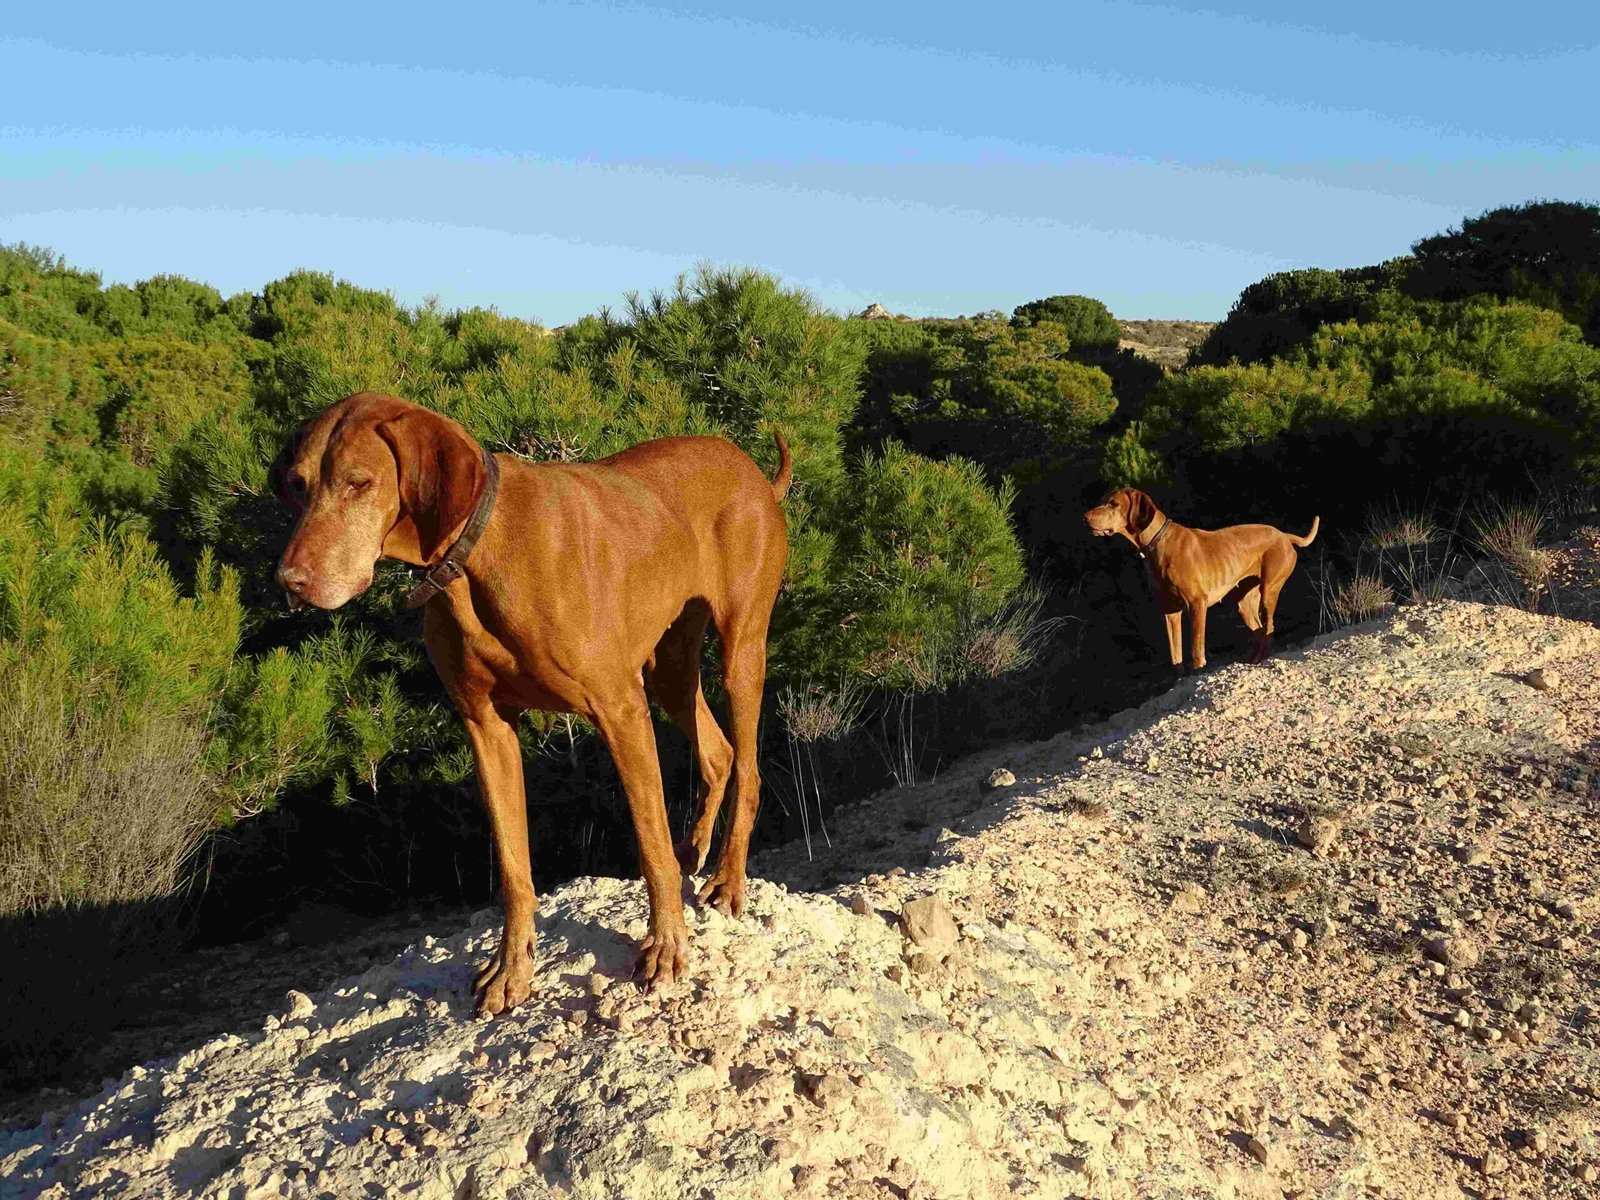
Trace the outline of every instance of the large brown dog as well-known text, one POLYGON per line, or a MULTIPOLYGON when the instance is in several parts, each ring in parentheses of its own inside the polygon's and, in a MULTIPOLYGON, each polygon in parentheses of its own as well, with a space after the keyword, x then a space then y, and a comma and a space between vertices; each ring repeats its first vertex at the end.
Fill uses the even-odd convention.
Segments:
POLYGON ((737 917, 744 906, 747 847, 758 804, 757 727, 764 686, 768 625, 787 559, 787 525, 778 504, 792 480, 791 459, 781 434, 776 436, 782 464, 774 482, 738 447, 715 437, 675 437, 646 442, 595 464, 535 464, 489 454, 456 422, 392 397, 365 392, 347 397, 300 428, 273 468, 275 487, 301 514, 277 572, 293 606, 337 608, 369 587, 379 557, 432 568, 411 599, 425 604, 424 637, 428 652, 468 731, 500 868, 505 921, 502 943, 475 983, 478 1010, 494 1014, 521 1002, 531 990, 536 901, 530 871, 522 764, 515 725, 524 709, 579 713, 595 724, 613 757, 631 809, 652 914, 638 969, 646 983, 670 983, 688 970, 680 871, 703 867, 730 772, 737 787, 735 809, 715 870, 699 899, 737 917), (671 843, 648 695, 656 700, 690 739, 701 777, 692 834, 675 850, 671 843), (721 635, 732 745, 715 720, 699 687, 702 638, 709 620, 721 635))
POLYGON ((1172 666, 1182 668, 1182 617, 1187 612, 1191 620, 1190 667, 1196 671, 1206 666, 1205 637, 1207 608, 1226 599, 1236 602, 1241 617, 1254 636, 1253 663, 1262 662, 1270 652, 1277 596, 1297 564, 1297 548, 1310 545, 1318 533, 1320 518, 1314 518, 1310 531, 1301 538, 1261 524, 1231 526, 1217 531, 1191 529, 1172 522, 1143 491, 1121 487, 1084 515, 1095 536, 1121 535, 1129 540, 1148 564, 1166 623, 1172 666))

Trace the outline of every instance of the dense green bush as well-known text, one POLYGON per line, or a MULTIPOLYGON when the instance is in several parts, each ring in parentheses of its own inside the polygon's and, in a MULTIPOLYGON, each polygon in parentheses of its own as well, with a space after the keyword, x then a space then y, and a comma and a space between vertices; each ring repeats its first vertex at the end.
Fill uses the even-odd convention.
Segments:
POLYGON ((996 614, 1024 580, 1022 553, 1009 524, 1010 488, 992 494, 975 466, 956 457, 934 463, 891 441, 881 453, 865 455, 852 475, 847 508, 851 519, 839 522, 835 545, 838 619, 835 629, 843 645, 842 665, 851 673, 897 688, 932 686, 953 670, 963 654, 962 638, 996 614))
POLYGON ((1486 492, 1556 488, 1600 475, 1600 353, 1555 311, 1487 298, 1451 302, 1415 301, 1390 290, 1366 298, 1363 319, 1323 323, 1294 352, 1263 364, 1195 367, 1167 378, 1153 391, 1143 422, 1107 443, 1101 470, 1108 482, 1172 486, 1180 496, 1222 516, 1222 505, 1256 495, 1294 511, 1324 497, 1354 519, 1369 505, 1394 497, 1468 500, 1486 492))
POLYGON ((1014 309, 1011 322, 1021 328, 1048 322, 1061 326, 1073 349, 1079 353, 1115 349, 1121 338, 1121 325, 1103 302, 1080 295, 1058 295, 1026 303, 1014 309))
POLYGON ((1225 318, 1191 354, 1191 362, 1198 365, 1253 364, 1292 354, 1303 346, 1323 323, 1356 319, 1365 312, 1369 301, 1405 273, 1406 260, 1397 260, 1382 266, 1335 271, 1313 268, 1277 273, 1246 287, 1225 318))
POLYGON ((148 539, 89 517, 69 478, 0 450, 0 916, 71 904, 139 901, 163 895, 177 883, 181 866, 217 814, 221 801, 205 768, 207 721, 225 684, 238 638, 241 613, 233 577, 203 566, 194 596, 181 596, 148 539))
POLYGON ((870 328, 866 394, 859 428, 868 445, 887 438, 901 440, 920 453, 941 457, 958 454, 980 462, 995 480, 1005 474, 1035 479, 1052 465, 1086 444, 1117 408, 1111 378, 1101 369, 1076 361, 1066 327, 1049 320, 1015 325, 998 319, 982 318, 966 321, 928 322, 896 329, 882 322, 855 322, 870 328))
POLYGON ((1405 291, 1421 298, 1462 299, 1479 294, 1520 300, 1559 312, 1580 329, 1592 344, 1600 344, 1600 204, 1543 201, 1493 210, 1462 222, 1461 227, 1418 241, 1413 248, 1415 265, 1406 278, 1405 291))

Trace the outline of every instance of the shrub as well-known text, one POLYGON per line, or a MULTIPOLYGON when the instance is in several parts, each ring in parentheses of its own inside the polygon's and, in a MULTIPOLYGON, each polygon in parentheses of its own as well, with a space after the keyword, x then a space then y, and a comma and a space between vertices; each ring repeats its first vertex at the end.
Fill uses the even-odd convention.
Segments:
POLYGON ((0 504, 0 884, 0 911, 13 912, 65 905, 134 901, 165 895, 177 884, 180 865, 218 814, 218 796, 204 765, 210 709, 224 684, 238 638, 241 613, 234 577, 202 563, 195 596, 180 597, 152 544, 134 532, 116 532, 82 518, 82 503, 50 475, 11 458, 0 462, 5 495, 0 504))
POLYGON ((1233 362, 1248 365, 1288 356, 1304 345, 1323 323, 1354 320, 1364 312, 1370 300, 1404 272, 1404 264, 1397 262, 1378 267, 1333 271, 1314 268, 1276 273, 1245 288, 1224 321, 1215 326, 1191 356, 1191 364, 1219 366, 1233 362))
POLYGON ((888 687, 926 689, 947 675, 965 625, 995 616, 1023 581, 1023 556, 1007 519, 1013 493, 1008 486, 991 493, 975 465, 956 458, 936 462, 918 457, 894 442, 880 453, 866 455, 853 475, 848 502, 851 521, 840 521, 838 550, 843 559, 838 575, 846 610, 846 654, 850 668, 888 687))
POLYGON ((1167 377, 1152 393, 1144 424, 1148 436, 1182 438, 1185 443, 1208 450, 1226 450, 1273 441, 1288 431, 1320 421, 1357 419, 1370 411, 1371 395, 1368 376, 1358 367, 1343 365, 1336 368, 1276 362, 1265 365, 1201 367, 1167 377))
POLYGON ((918 452, 940 458, 958 454, 984 465, 993 479, 1007 473, 1033 480, 1087 443, 1093 431, 1110 419, 1117 405, 1110 377, 1101 369, 1074 360, 1065 328, 1051 321, 1010 325, 996 319, 928 323, 886 335, 868 334, 876 343, 869 360, 862 433, 874 441, 894 437, 918 452))
POLYGON ((1562 313, 1567 320, 1580 327, 1591 344, 1600 344, 1600 206, 1586 203, 1542 201, 1490 210, 1452 230, 1419 240, 1413 247, 1415 266, 1405 281, 1406 291, 1421 298, 1459 299, 1480 294, 1519 299, 1562 313))
POLYGON ((771 472, 777 463, 767 426, 781 427, 790 442, 800 479, 824 484, 837 481, 843 470, 843 426, 855 416, 865 349, 860 339, 847 334, 844 322, 823 313, 805 292, 784 288, 773 278, 751 270, 720 270, 702 266, 691 276, 680 277, 671 291, 629 297, 628 324, 613 331, 611 346, 628 338, 673 381, 691 404, 704 410, 716 430, 750 451, 771 472))
POLYGON ((1062 327, 1074 351, 1080 354, 1094 350, 1114 350, 1121 339, 1121 325, 1102 301, 1080 295, 1058 295, 1020 305, 1012 313, 1012 323, 1020 327, 1026 327, 1046 322, 1054 323, 1062 327))

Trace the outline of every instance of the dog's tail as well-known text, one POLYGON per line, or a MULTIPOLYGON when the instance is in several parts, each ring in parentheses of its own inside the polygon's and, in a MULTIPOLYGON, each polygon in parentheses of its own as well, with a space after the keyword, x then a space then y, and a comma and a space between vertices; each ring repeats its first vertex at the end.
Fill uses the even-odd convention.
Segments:
POLYGON ((788 493, 793 476, 792 461, 788 445, 780 430, 774 427, 773 432, 780 456, 780 464, 778 472, 771 484, 776 499, 781 502, 788 493))
POLYGON ((1316 516, 1308 533, 1303 536, 1287 535, 1290 541, 1301 548, 1310 545, 1316 537, 1320 526, 1320 516, 1316 516))

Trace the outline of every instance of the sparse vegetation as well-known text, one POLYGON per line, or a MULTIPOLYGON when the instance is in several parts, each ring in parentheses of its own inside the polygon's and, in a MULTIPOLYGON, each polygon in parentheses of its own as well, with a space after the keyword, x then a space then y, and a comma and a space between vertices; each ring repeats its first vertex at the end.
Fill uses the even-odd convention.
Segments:
POLYGON ((1370 546, 1381 552, 1430 546, 1440 535, 1440 530, 1426 511, 1392 506, 1374 510, 1368 514, 1366 529, 1370 546))
POLYGON ((1394 592, 1378 575, 1359 573, 1336 590, 1332 601, 1334 615, 1340 624, 1350 624, 1365 621, 1379 615, 1394 604, 1394 592))
POLYGON ((1523 504, 1506 504, 1489 501, 1471 518, 1475 539, 1482 550, 1500 562, 1520 586, 1524 603, 1532 610, 1537 610, 1540 595, 1544 592, 1550 576, 1550 561, 1538 544, 1546 522, 1545 514, 1538 506, 1523 504))

